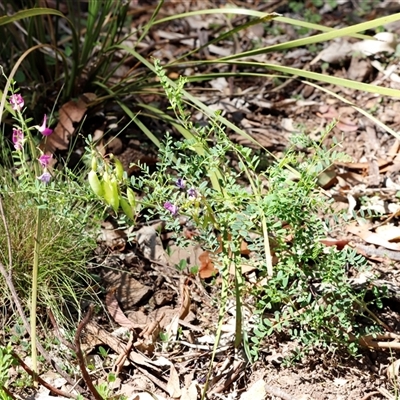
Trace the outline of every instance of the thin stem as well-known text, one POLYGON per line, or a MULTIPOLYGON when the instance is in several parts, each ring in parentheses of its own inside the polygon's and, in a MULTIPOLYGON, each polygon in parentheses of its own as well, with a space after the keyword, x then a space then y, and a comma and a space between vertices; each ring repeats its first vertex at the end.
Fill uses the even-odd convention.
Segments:
POLYGON ((37 302, 37 295, 38 273, 39 256, 40 248, 41 229, 42 209, 38 207, 37 211, 36 228, 34 248, 33 272, 32 275, 32 291, 30 320, 31 328, 31 350, 33 377, 34 384, 36 387, 38 383, 37 378, 38 371, 37 366, 37 357, 36 336, 37 302))
POLYGON ((12 268, 13 264, 12 259, 12 247, 11 238, 7 222, 3 205, 3 201, 0 195, 0 212, 4 227, 7 241, 8 254, 9 264, 9 268, 8 273, 11 280, 12 272, 12 268))

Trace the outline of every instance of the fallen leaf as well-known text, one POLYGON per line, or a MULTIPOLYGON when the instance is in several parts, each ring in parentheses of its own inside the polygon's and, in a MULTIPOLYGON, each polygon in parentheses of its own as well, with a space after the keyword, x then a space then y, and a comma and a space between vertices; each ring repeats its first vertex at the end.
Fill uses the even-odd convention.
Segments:
POLYGON ((141 251, 146 258, 151 261, 155 261, 167 264, 167 260, 166 256, 161 240, 158 236, 156 230, 151 226, 143 226, 136 234, 137 242, 141 251))
POLYGON ((178 398, 181 397, 181 391, 180 387, 179 376, 174 365, 171 365, 170 370, 170 376, 167 383, 167 391, 170 396, 174 398, 178 398))
POLYGON ((400 361, 398 358, 397 360, 390 364, 387 368, 386 372, 387 376, 391 382, 396 383, 397 383, 399 378, 400 365, 400 361))
POLYGON ((394 53, 396 49, 398 43, 394 34, 389 32, 380 32, 373 36, 377 40, 365 40, 358 42, 352 44, 352 50, 356 52, 360 52, 368 56, 379 53, 383 52, 394 53))
POLYGON ((354 122, 347 118, 340 118, 336 125, 337 128, 344 132, 354 132, 358 130, 358 124, 354 123, 354 122))
POLYGON ((341 240, 337 239, 328 238, 320 240, 320 243, 324 244, 325 246, 330 247, 335 246, 338 250, 342 250, 349 242, 349 240, 343 239, 341 240))
POLYGON ((107 292, 106 299, 105 301, 107 309, 111 316, 114 320, 116 322, 122 327, 126 327, 131 329, 135 328, 133 322, 126 317, 124 313, 119 306, 118 302, 115 296, 115 289, 107 292))
POLYGON ((155 394, 147 392, 139 392, 141 393, 136 393, 133 395, 127 398, 127 400, 166 400, 165 398, 155 394))
POLYGON ((387 224, 377 227, 376 230, 375 230, 377 234, 384 236, 387 241, 392 242, 399 242, 400 240, 400 227, 392 224, 387 224))
POLYGON ((259 379, 261 380, 256 381, 249 389, 240 396, 240 400, 262 400, 266 398, 266 396, 265 383, 263 379, 259 379))
POLYGON ((72 100, 64 104, 59 111, 59 121, 52 134, 44 138, 43 139, 40 146, 45 153, 53 153, 57 150, 67 150, 69 146, 69 142, 70 138, 74 133, 76 129, 76 125, 81 121, 86 112, 89 103, 96 99, 96 95, 92 93, 85 93, 76 101, 72 100))
POLYGON ((181 393, 182 393, 181 396, 180 400, 197 400, 198 398, 198 393, 196 383, 196 381, 192 381, 189 386, 190 387, 186 387, 182 388, 181 393))
POLYGON ((218 271, 214 266, 214 264, 211 259, 208 251, 204 251, 204 252, 200 254, 198 258, 200 263, 199 268, 199 277, 203 279, 206 279, 216 275, 218 271))
POLYGON ((394 251, 400 251, 400 243, 394 243, 389 241, 385 236, 378 233, 374 233, 369 230, 367 225, 363 226, 358 226, 357 223, 351 223, 347 228, 348 231, 358 236, 368 243, 378 245, 394 251))

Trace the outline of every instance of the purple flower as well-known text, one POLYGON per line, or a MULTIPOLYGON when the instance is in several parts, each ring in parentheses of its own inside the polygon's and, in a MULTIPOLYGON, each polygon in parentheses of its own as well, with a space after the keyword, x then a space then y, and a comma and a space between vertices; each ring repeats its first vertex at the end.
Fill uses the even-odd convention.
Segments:
POLYGON ((24 106, 24 101, 23 97, 19 94, 14 94, 10 96, 9 101, 13 110, 17 111, 21 111, 24 106))
POLYGON ((49 172, 45 171, 41 176, 37 177, 40 181, 46 184, 48 184, 50 181, 51 180, 51 176, 49 172))
POLYGON ((12 139, 12 140, 15 150, 20 151, 23 149, 23 145, 25 140, 24 135, 21 129, 19 129, 13 128, 12 139))
POLYGON ((181 189, 184 189, 185 187, 185 182, 183 178, 178 178, 176 182, 176 186, 181 189))
POLYGON ((187 192, 189 199, 194 200, 198 195, 197 191, 192 187, 193 188, 188 189, 187 192))
POLYGON ((172 215, 176 215, 178 211, 178 207, 170 202, 168 201, 164 203, 164 208, 170 212, 171 212, 172 215))
POLYGON ((48 136, 54 131, 46 126, 47 121, 47 117, 48 116, 44 115, 44 119, 42 125, 39 127, 38 125, 37 128, 38 129, 40 133, 41 132, 43 136, 48 136))
POLYGON ((42 154, 38 159, 39 162, 43 168, 46 168, 49 164, 52 157, 52 155, 50 154, 42 154))

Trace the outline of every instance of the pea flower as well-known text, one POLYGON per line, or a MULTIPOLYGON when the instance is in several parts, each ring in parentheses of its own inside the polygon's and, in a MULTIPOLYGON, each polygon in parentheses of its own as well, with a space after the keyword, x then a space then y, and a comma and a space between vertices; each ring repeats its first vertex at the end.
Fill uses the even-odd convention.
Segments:
POLYGON ((47 120, 47 115, 44 115, 44 119, 42 125, 40 126, 36 126, 36 127, 43 136, 48 136, 54 131, 46 126, 47 120))
POLYGON ((38 159, 39 162, 43 168, 46 168, 49 164, 52 157, 52 155, 50 154, 42 154, 38 159))
POLYGON ((21 111, 24 106, 24 101, 23 97, 19 94, 14 94, 10 96, 9 101, 13 110, 17 111, 21 111))
POLYGON ((196 190, 192 187, 193 188, 188 189, 187 193, 190 200, 194 200, 197 196, 198 194, 196 190))
POLYGON ((183 178, 178 178, 176 182, 176 186, 181 189, 184 189, 185 187, 185 182, 183 178))
POLYGON ((20 151, 23 149, 24 141, 25 143, 25 138, 23 133, 21 129, 13 128, 12 139, 12 140, 15 150, 20 151))
POLYGON ((46 184, 48 184, 50 182, 51 178, 51 176, 49 172, 48 171, 44 171, 42 175, 38 177, 37 178, 42 182, 46 184))
POLYGON ((168 201, 164 203, 164 208, 170 212, 173 216, 177 214, 178 212, 178 207, 170 202, 168 201))

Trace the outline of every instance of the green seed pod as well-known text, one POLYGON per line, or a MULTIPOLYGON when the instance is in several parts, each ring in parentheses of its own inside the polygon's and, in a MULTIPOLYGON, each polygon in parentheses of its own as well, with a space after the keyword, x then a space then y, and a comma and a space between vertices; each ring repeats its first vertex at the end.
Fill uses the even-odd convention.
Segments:
POLYGON ((110 183, 111 178, 109 173, 106 171, 104 171, 103 176, 103 181, 109 183, 110 183))
POLYGON ((122 164, 120 160, 114 157, 115 169, 115 174, 116 178, 120 181, 122 181, 124 174, 124 169, 122 164))
POLYGON ((128 187, 127 190, 127 195, 128 201, 131 207, 134 208, 136 207, 136 198, 135 193, 132 189, 128 187))
POLYGON ((97 171, 98 166, 97 162, 97 158, 95 152, 92 152, 91 165, 92 172, 93 171, 97 171))
POLYGON ((123 211, 127 217, 133 221, 134 221, 134 218, 133 209, 125 198, 120 198, 120 205, 123 211))
POLYGON ((107 204, 111 206, 115 212, 117 212, 119 208, 119 195, 118 184, 117 180, 113 177, 108 180, 108 181, 104 180, 103 183, 104 194, 104 198, 107 203, 107 204))
POLYGON ((91 188, 94 193, 98 196, 102 198, 104 197, 104 192, 103 187, 95 171, 91 170, 88 175, 88 180, 91 188))

